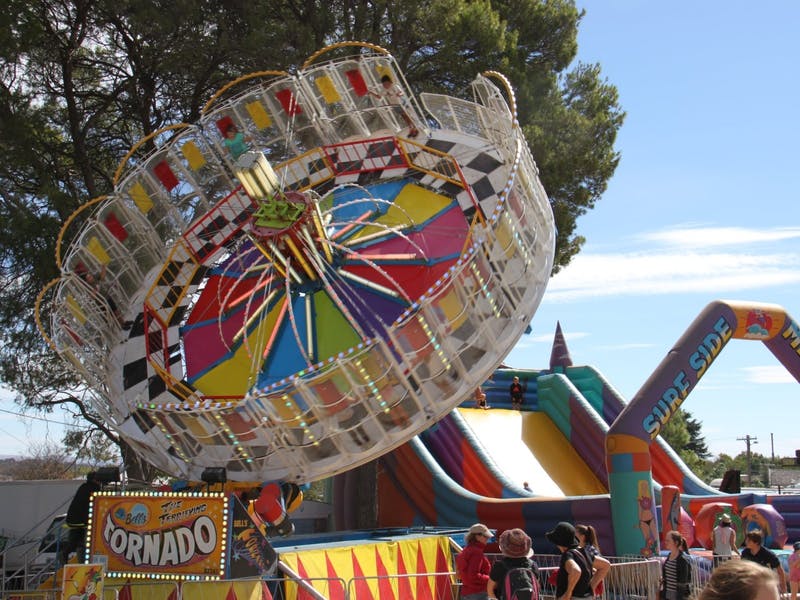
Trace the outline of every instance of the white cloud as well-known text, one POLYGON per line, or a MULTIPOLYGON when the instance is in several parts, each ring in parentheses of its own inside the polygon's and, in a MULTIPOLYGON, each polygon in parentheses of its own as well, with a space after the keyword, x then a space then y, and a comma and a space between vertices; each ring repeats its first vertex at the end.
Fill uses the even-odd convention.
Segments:
POLYGON ((554 277, 549 284, 543 302, 551 303, 580 300, 590 298, 626 295, 656 295, 690 293, 712 293, 722 296, 739 291, 800 283, 800 255, 796 253, 705 253, 695 250, 677 251, 671 248, 664 251, 653 250, 624 253, 598 253, 584 252, 575 257, 568 267, 554 277))
POLYGON ((766 366, 758 366, 746 367, 741 370, 746 374, 744 378, 746 382, 758 384, 780 384, 789 383, 796 384, 797 382, 794 377, 790 374, 784 366, 780 365, 770 365, 766 366))
POLYGON ((687 224, 659 231, 644 233, 634 237, 646 243, 655 242, 670 246, 678 246, 682 248, 703 248, 725 246, 740 246, 744 244, 779 242, 800 238, 800 228, 796 227, 761 229, 756 229, 741 227, 706 227, 687 224))
MULTIPOLYGON (((529 347, 535 344, 542 344, 540 343, 552 344, 554 339, 554 333, 547 334, 531 335, 523 336, 517 344, 515 348, 524 348, 529 347)), ((567 341, 574 340, 586 337, 590 334, 586 332, 571 332, 567 333, 563 333, 564 337, 567 341)))

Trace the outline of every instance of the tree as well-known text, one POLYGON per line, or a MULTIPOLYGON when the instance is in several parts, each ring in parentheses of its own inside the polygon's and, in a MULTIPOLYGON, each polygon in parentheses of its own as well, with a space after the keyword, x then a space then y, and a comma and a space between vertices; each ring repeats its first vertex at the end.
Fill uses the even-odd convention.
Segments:
POLYGON ((97 429, 82 430, 77 428, 68 430, 65 434, 63 442, 66 450, 75 457, 80 464, 87 464, 91 467, 95 468, 103 465, 120 463, 119 453, 112 439, 102 431, 97 429))
POLYGON ((686 448, 691 451, 700 458, 705 460, 709 459, 711 455, 704 438, 701 434, 702 423, 695 419, 688 411, 684 411, 684 418, 689 436, 689 440, 686 448))
POLYGON ((73 479, 77 474, 75 461, 64 453, 56 444, 50 443, 32 445, 28 450, 28 454, 14 464, 9 470, 10 477, 16 480, 73 479))
POLYGON ((475 74, 490 68, 506 73, 515 86, 520 121, 536 157, 555 212, 558 231, 555 270, 565 266, 580 249, 584 238, 575 234, 577 217, 589 210, 601 196, 620 158, 613 146, 624 116, 614 87, 602 79, 599 66, 578 64, 569 70, 577 50, 577 29, 582 15, 571 0, 529 0, 489 2, 485 0, 330 1, 323 2, 175 0, 7 0, 0 42, 0 348, 0 380, 17 393, 18 402, 46 411, 62 404, 118 445, 130 472, 135 456, 92 408, 92 394, 52 352, 39 336, 33 318, 36 295, 58 272, 53 258, 58 231, 71 213, 83 203, 111 190, 111 176, 119 160, 136 141, 168 124, 195 121, 214 90, 237 76, 260 69, 296 66, 324 44, 351 38, 375 43, 392 50, 413 89, 463 95, 475 74))
POLYGON ((700 432, 701 424, 691 417, 691 414, 679 408, 670 418, 666 425, 661 430, 660 435, 670 446, 692 472, 702 479, 708 478, 710 469, 706 459, 709 453, 705 441, 700 432))

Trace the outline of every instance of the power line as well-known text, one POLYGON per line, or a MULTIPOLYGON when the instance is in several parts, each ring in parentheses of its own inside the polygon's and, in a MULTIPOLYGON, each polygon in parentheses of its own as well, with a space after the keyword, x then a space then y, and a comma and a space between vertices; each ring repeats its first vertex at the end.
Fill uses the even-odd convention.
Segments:
POLYGON ((90 428, 89 426, 70 423, 33 415, 22 413, 0 408, 0 412, 27 419, 42 421, 51 424, 60 425, 68 427, 88 429, 90 428))

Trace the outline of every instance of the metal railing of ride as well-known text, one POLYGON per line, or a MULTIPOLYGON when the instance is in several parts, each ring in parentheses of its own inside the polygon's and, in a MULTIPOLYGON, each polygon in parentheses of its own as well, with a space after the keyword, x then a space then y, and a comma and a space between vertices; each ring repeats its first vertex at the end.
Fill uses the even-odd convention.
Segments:
MULTIPOLYGON (((40 533, 44 525, 53 521, 56 516, 64 512, 71 498, 67 498, 28 530, 10 541, 0 554, 0 593, 6 594, 14 590, 19 590, 28 592, 30 588, 34 589, 55 574, 57 557, 60 550, 60 537, 56 538, 41 551, 43 538, 40 533), (20 566, 15 568, 7 565, 12 554, 20 566)), ((0 600, 4 600, 5 596, 0 596, 0 600)))

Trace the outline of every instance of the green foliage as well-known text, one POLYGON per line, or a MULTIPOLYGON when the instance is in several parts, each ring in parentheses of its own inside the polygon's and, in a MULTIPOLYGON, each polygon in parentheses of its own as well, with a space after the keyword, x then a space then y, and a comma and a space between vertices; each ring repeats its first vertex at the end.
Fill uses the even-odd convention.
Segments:
POLYGON ((63 442, 66 451, 76 457, 77 462, 88 465, 92 468, 110 464, 120 464, 119 450, 110 439, 99 430, 90 430, 70 429, 65 434, 63 442))
POLYGON ((683 411, 687 430, 689 434, 689 441, 686 448, 691 451, 703 460, 710 458, 711 454, 705 441, 701 434, 702 424, 698 421, 687 411, 683 411))
MULTIPOLYGON (((409 0, 402 2, 347 0, 292 2, 189 0, 6 0, 0 30, 0 379, 17 393, 20 402, 46 410, 57 404, 68 405, 103 434, 116 439, 87 401, 87 391, 52 353, 38 334, 33 319, 36 295, 57 273, 54 257, 58 232, 69 215, 88 200, 111 191, 112 176, 120 159, 136 141, 168 124, 195 121, 215 89, 243 74, 262 69, 293 68, 325 44, 346 40, 370 41, 392 50, 413 89, 464 95, 473 76, 489 68, 506 74, 515 87, 520 123, 529 141, 554 208, 558 230, 555 271, 565 266, 585 242, 576 232, 578 217, 595 206, 619 162, 614 140, 624 118, 615 87, 603 79, 598 65, 572 65, 577 51, 577 30, 581 17, 572 0, 409 0)), ((66 231, 65 246, 81 220, 66 231)), ((126 464, 133 457, 121 444, 126 464)))
POLYGON ((701 424, 691 417, 691 414, 679 408, 672 416, 660 432, 661 437, 665 440, 692 472, 702 479, 707 480, 713 478, 711 467, 707 461, 708 451, 705 441, 701 434, 701 424))
POLYGON ((304 500, 314 500, 320 502, 331 502, 330 494, 331 494, 332 479, 325 479, 319 480, 310 483, 309 487, 303 493, 304 500))

